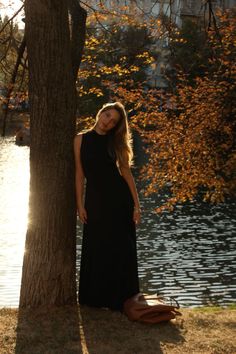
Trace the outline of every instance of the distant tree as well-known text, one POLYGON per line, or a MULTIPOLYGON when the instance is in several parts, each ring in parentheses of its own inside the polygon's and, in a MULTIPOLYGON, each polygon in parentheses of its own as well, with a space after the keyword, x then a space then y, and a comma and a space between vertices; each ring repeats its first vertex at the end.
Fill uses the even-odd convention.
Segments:
POLYGON ((106 29, 101 28, 97 29, 91 28, 87 28, 87 36, 86 47, 80 74, 80 80, 78 85, 78 89, 80 93, 79 108, 80 115, 91 115, 100 108, 101 104, 108 101, 113 91, 112 87, 114 83, 121 84, 131 88, 138 83, 143 82, 147 80, 147 70, 153 60, 150 47, 153 42, 151 35, 145 27, 129 25, 126 20, 122 23, 113 23, 106 25, 106 29))
POLYGON ((178 80, 178 73, 182 72, 188 80, 190 84, 194 84, 195 77, 201 77, 205 75, 209 68, 208 61, 211 54, 211 48, 210 48, 206 31, 201 23, 202 22, 194 22, 191 20, 184 20, 182 27, 172 32, 169 43, 169 64, 168 68, 172 69, 166 72, 173 84, 173 79, 177 84, 178 80))
POLYGON ((27 61, 25 53, 25 39, 23 35, 19 30, 17 24, 14 23, 13 19, 8 19, 6 16, 0 24, 0 77, 1 93, 0 100, 4 109, 2 123, 2 136, 5 136, 7 118, 8 112, 10 108, 19 108, 21 103, 27 99, 28 83, 28 73, 26 61, 27 61))
MULTIPOLYGON (((23 35, 16 24, 12 21, 9 22, 9 18, 7 16, 2 20, 0 20, 0 76, 1 86, 8 87, 11 81, 12 75, 17 59, 19 48, 23 38, 23 35)), ((23 57, 22 64, 19 68, 19 70, 14 89, 12 91, 12 95, 21 90, 27 91, 27 71, 24 66, 24 59, 23 57)))

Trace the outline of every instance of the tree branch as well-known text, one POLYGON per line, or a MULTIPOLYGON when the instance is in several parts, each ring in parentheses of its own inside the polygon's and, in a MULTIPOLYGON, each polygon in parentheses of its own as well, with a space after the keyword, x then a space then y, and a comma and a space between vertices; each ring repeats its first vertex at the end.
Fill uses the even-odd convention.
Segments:
POLYGON ((24 7, 24 5, 22 5, 18 11, 10 18, 0 30, 0 35, 3 31, 7 26, 20 12, 24 7))
POLYGON ((210 30, 211 26, 211 20, 213 20, 213 22, 214 28, 219 40, 220 40, 221 43, 221 38, 217 24, 216 18, 213 10, 212 4, 212 0, 207 0, 207 1, 209 8, 209 17, 208 26, 208 30, 210 30))
POLYGON ((25 50, 26 44, 26 43, 25 34, 19 48, 18 55, 14 70, 12 74, 11 80, 9 86, 7 95, 6 108, 4 114, 3 119, 2 136, 5 136, 6 127, 6 123, 9 107, 9 105, 11 94, 13 90, 16 79, 17 74, 19 66, 25 50))
MULTIPOLYGON (((11 48, 13 33, 13 22, 11 22, 10 25, 10 32, 9 36, 6 41, 7 45, 5 52, 1 57, 0 60, 0 62, 6 58, 9 50, 11 48)), ((1 43, 4 44, 6 43, 1 43)))

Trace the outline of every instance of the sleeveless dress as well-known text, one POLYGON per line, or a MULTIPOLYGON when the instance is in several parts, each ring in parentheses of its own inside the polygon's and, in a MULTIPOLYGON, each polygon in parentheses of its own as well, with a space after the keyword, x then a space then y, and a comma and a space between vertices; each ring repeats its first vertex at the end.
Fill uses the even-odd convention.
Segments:
POLYGON ((85 208, 87 212, 87 223, 83 227, 83 233, 79 287, 79 303, 97 307, 107 307, 114 310, 118 310, 122 311, 124 301, 139 292, 139 286, 137 264, 136 237, 135 224, 132 219, 134 202, 128 185, 118 170, 114 153, 109 152, 109 144, 110 134, 100 135, 95 130, 91 130, 82 135, 81 152, 81 162, 86 179, 85 208))

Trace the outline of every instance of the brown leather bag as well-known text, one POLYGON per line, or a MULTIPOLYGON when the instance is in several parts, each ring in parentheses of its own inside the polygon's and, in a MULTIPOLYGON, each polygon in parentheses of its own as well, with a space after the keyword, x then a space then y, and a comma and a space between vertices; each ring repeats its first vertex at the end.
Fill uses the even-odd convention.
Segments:
POLYGON ((168 321, 175 318, 176 316, 182 314, 176 309, 179 309, 179 305, 177 301, 173 298, 169 297, 169 298, 161 296, 155 295, 151 295, 138 293, 134 296, 126 300, 124 304, 124 309, 123 307, 124 312, 131 321, 137 321, 147 323, 158 323, 164 321, 168 321))

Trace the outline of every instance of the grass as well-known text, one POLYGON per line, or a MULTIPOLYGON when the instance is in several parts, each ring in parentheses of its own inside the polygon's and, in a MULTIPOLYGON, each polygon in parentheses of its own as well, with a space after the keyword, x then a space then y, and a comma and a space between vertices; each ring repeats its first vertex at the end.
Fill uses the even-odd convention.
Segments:
POLYGON ((122 313, 84 307, 66 307, 36 310, 0 309, 0 354, 7 354, 13 353, 20 354, 160 354, 236 354, 236 305, 226 308, 215 307, 209 308, 181 309, 182 316, 171 322, 152 325, 147 325, 140 323, 130 322, 122 313))

